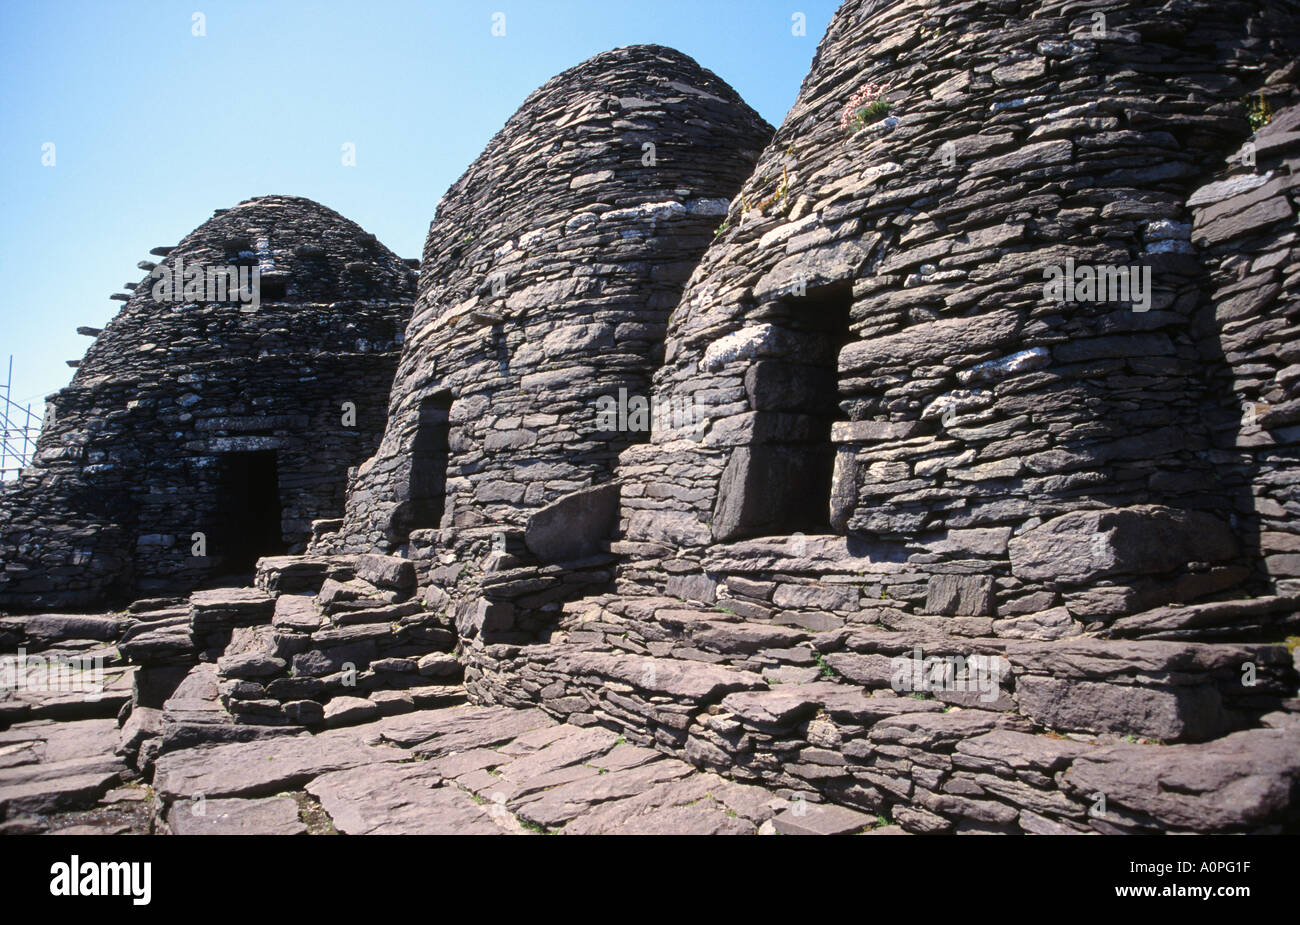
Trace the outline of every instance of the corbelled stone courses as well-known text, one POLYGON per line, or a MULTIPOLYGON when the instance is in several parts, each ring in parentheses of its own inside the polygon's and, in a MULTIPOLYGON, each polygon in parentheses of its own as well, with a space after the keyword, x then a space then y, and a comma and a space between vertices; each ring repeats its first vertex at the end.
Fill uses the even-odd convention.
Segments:
POLYGON ((1295 824, 1294 792, 1300 778, 1292 753, 1298 745, 1293 657, 1283 647, 1147 641, 964 639, 932 630, 862 627, 815 634, 744 621, 723 612, 690 609, 669 598, 605 596, 571 604, 551 643, 524 646, 472 644, 465 647, 466 685, 475 701, 542 710, 570 725, 610 727, 628 739, 740 782, 759 785, 799 804, 824 800, 891 819, 908 832, 1264 832, 1295 824), (957 664, 943 686, 924 685, 936 665, 957 664))
POLYGON ((104 707, 79 694, 0 697, 9 764, 0 781, 0 828, 35 832, 134 771, 154 775, 160 831, 301 831, 329 818, 339 832, 859 832, 958 833, 1275 833, 1300 825, 1300 656, 1291 644, 1297 623, 1295 322, 1298 8, 1291 2, 1185 2, 1155 11, 1133 0, 1100 0, 1083 9, 1041 0, 999 6, 849 0, 836 15, 794 109, 732 206, 670 320, 667 313, 767 130, 725 85, 676 52, 651 46, 614 50, 559 76, 531 97, 439 206, 380 450, 351 476, 346 516, 314 521, 312 554, 261 558, 253 586, 136 602, 127 615, 51 614, 0 619, 0 644, 111 655, 113 695, 104 707), (596 398, 643 391, 667 329, 652 443, 596 420, 596 398), (1151 288, 1091 301, 1044 288, 1052 270, 1136 266, 1151 270, 1151 288), (866 84, 883 84, 889 110, 853 122, 866 84), (217 811, 208 821, 186 815, 199 794, 217 811), (101 719, 123 717, 112 756, 101 719), (65 761, 74 739, 96 758, 65 761), (65 737, 45 719, 79 719, 65 737))
POLYGON ((1300 106, 1283 107, 1287 86, 1281 80, 1267 82, 1254 102, 1277 112, 1229 159, 1230 167, 1193 193, 1187 203, 1192 219, 1191 239, 1207 269, 1208 307, 1201 352, 1217 361, 1214 395, 1219 401, 1207 413, 1216 441, 1211 457, 1221 482, 1236 492, 1238 531, 1278 591, 1294 594, 1300 587, 1300 482, 1295 475, 1300 459, 1300 268, 1296 229, 1300 184, 1300 106))
MULTIPOLYGON (((1109 0, 1081 9, 1044 1, 997 7, 849 0, 835 16, 795 105, 763 155, 674 312, 654 395, 659 406, 692 405, 702 423, 690 435, 665 427, 621 456, 621 589, 663 592, 703 568, 709 579, 852 581, 864 575, 860 597, 829 609, 834 622, 889 602, 906 612, 993 620, 998 635, 1055 638, 1156 606, 1220 595, 1250 578, 1255 550, 1233 531, 1251 501, 1249 486, 1216 480, 1223 468, 1204 409, 1223 390, 1197 327, 1205 309, 1195 226, 1215 238, 1257 228, 1291 244, 1286 183, 1212 194, 1242 198, 1194 221, 1192 194, 1250 134, 1244 98, 1264 85, 1275 107, 1295 91, 1296 11, 1292 3, 1190 3, 1157 10, 1135 0, 1109 0), (863 566, 792 565, 809 557, 792 548, 766 571, 745 563, 760 548, 747 537, 790 536, 809 546, 831 533, 846 534, 863 566), (1150 268, 1149 288, 1094 301, 1082 287, 1049 291, 1048 267, 1082 281, 1081 268, 1150 268), (884 84, 889 115, 855 130, 840 121, 853 94, 868 83, 884 84)), ((1270 446, 1259 503, 1272 511, 1270 569, 1285 575, 1295 503, 1284 450, 1270 446)), ((1266 393, 1278 406, 1275 429, 1289 427, 1287 323, 1243 321, 1270 352, 1267 371, 1238 359, 1239 375, 1283 378, 1266 393)), ((1262 243, 1258 283, 1219 282, 1220 299, 1274 298, 1294 269, 1262 243)), ((1292 135, 1284 125, 1260 144, 1278 158, 1292 135)))
POLYGON ((414 275, 408 266, 355 224, 309 199, 268 195, 219 211, 167 253, 93 342, 69 386, 51 397, 33 464, 0 498, 0 606, 18 609, 83 604, 111 596, 187 591, 210 575, 251 567, 256 555, 305 549, 312 520, 342 514, 347 470, 373 451, 383 430, 387 397, 414 291, 414 275), (207 288, 162 290, 163 274, 229 269, 259 271, 260 306, 207 288), (207 548, 194 549, 194 533, 203 533, 207 548))
MULTIPOLYGON (((377 453, 362 465, 349 490, 346 519, 338 536, 326 536, 317 548, 351 551, 389 551, 405 545, 412 529, 444 528, 457 534, 524 529, 528 514, 575 490, 610 480, 618 452, 646 434, 596 416, 600 397, 646 401, 670 310, 772 130, 721 79, 678 52, 658 46, 631 46, 598 55, 552 79, 531 95, 441 201, 427 240, 417 303, 392 393, 387 430, 377 453)), ((444 547, 460 543, 448 532, 444 547)))

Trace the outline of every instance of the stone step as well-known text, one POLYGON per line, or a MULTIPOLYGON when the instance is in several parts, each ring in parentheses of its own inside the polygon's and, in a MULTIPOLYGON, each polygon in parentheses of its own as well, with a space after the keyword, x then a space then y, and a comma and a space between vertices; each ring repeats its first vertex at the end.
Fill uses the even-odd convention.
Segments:
POLYGON ((6 618, 6 627, 21 628, 29 652, 74 640, 91 640, 103 643, 117 641, 133 622, 130 618, 124 616, 97 614, 43 614, 6 618))
POLYGON ((298 555, 288 556, 263 557, 256 562, 254 581, 256 587, 269 593, 278 594, 317 593, 326 579, 346 581, 356 578, 354 558, 347 556, 331 556, 298 555))
POLYGON ((125 762, 115 754, 119 739, 117 724, 112 718, 51 722, 47 721, 25 722, 0 733, 0 819, 91 807, 103 793, 130 774, 125 762))
POLYGON ((138 622, 127 630, 118 644, 118 649, 124 658, 136 664, 148 666, 190 664, 197 660, 199 648, 192 631, 189 611, 168 616, 149 622, 138 622))
POLYGON ((274 596, 258 588, 223 588, 193 592, 190 598, 190 616, 191 626, 196 638, 232 629, 236 627, 270 623, 274 612, 275 602, 274 596))
POLYGON ((646 656, 598 647, 574 645, 563 642, 530 646, 478 645, 467 651, 466 689, 476 701, 521 706, 537 705, 553 716, 583 725, 602 724, 624 729, 631 740, 651 745, 656 740, 680 746, 692 717, 732 692, 764 689, 768 686, 759 674, 726 666, 673 658, 646 656))
MULTIPOLYGON (((375 698, 380 716, 464 698, 464 690, 456 691, 463 670, 453 654, 457 639, 446 619, 413 601, 324 615, 317 597, 283 594, 276 601, 272 625, 236 628, 217 663, 221 702, 237 723, 315 727, 339 725, 347 702, 375 698)), ((363 721, 371 715, 355 702, 351 722, 363 721)))
MULTIPOLYGON (((1258 724, 1259 718, 1295 694, 1300 681, 1292 655, 1281 646, 1105 640, 1084 636, 1045 641, 960 636, 939 632, 932 621, 918 621, 915 628, 850 627, 822 633, 742 620, 661 597, 627 598, 603 594, 570 605, 556 638, 585 649, 697 661, 756 672, 769 682, 808 683, 825 678, 874 690, 915 693, 955 705, 990 710, 1020 710, 1040 725, 1067 733, 1132 735, 1167 741, 1201 741, 1258 724)), ((1272 613, 1289 606, 1273 598, 1253 607, 1272 613)))
POLYGON ((223 705, 220 695, 220 682, 217 665, 210 663, 196 665, 165 702, 162 709, 162 739, 149 747, 158 755, 178 749, 214 743, 243 742, 298 731, 284 723, 274 724, 236 723, 235 718, 223 705))
POLYGON ((24 765, 0 770, 0 817, 45 813, 94 805, 97 800, 114 785, 125 780, 130 771, 121 759, 110 755, 70 759, 59 762, 24 765))

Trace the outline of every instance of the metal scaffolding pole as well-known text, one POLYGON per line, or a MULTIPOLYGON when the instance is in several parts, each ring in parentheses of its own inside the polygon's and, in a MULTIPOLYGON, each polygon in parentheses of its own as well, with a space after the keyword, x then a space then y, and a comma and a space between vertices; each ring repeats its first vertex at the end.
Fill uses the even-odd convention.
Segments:
POLYGON ((11 472, 15 478, 21 469, 29 465, 39 432, 41 420, 39 415, 32 414, 30 402, 22 407, 11 400, 13 359, 11 354, 8 359, 6 379, 0 391, 0 480, 9 479, 11 472))

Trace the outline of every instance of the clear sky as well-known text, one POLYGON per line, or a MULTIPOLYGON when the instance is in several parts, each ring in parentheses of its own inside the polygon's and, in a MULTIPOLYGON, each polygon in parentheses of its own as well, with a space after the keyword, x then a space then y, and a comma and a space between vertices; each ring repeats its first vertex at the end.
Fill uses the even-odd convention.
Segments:
POLYGON ((628 44, 655 43, 676 47, 725 79, 769 122, 778 126, 794 99, 839 0, 330 0, 151 0, 0 0, 0 272, 9 283, 0 313, 0 386, 9 354, 14 356, 13 398, 42 409, 41 399, 70 381, 66 360, 80 358, 91 340, 74 332, 78 325, 102 326, 121 306, 108 296, 144 274, 134 266, 155 246, 173 244, 219 209, 257 195, 276 193, 310 197, 354 220, 402 257, 418 257, 437 202, 528 94, 552 76, 600 51, 628 44), (356 167, 343 167, 343 144, 355 144, 356 167), (492 36, 494 13, 505 13, 505 36, 492 36), (806 20, 806 35, 794 35, 797 12, 806 20), (196 36, 195 12, 202 12, 206 35, 196 36))

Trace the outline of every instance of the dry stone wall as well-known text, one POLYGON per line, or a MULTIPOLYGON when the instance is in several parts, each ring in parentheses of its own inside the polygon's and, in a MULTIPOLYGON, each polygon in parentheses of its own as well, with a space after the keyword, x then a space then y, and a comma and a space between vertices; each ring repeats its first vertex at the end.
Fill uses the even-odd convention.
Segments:
MULTIPOLYGON (((634 46, 595 56, 533 94, 441 203, 426 245, 418 295, 376 453, 350 473, 345 515, 316 519, 310 554, 262 557, 253 586, 136 603, 127 615, 10 617, 0 621, 0 645, 113 652, 132 705, 117 751, 176 801, 211 775, 210 760, 236 777, 228 797, 306 780, 349 830, 418 829, 432 760, 373 773, 350 730, 448 763, 444 777, 480 797, 516 772, 484 745, 536 768, 621 751, 634 775, 542 776, 532 822, 594 832, 615 794, 658 805, 777 797, 776 831, 859 831, 873 815, 911 833, 1275 833, 1300 826, 1300 654, 1296 516, 1296 161, 1300 143, 1300 8, 1291 2, 846 2, 834 18, 790 117, 754 164, 768 128, 715 76, 660 46, 634 46), (654 372, 651 439, 627 422, 654 372), (660 774, 692 782, 664 803, 660 774), (390 817, 360 825, 349 799, 390 817), (616 422, 600 421, 598 400, 608 395, 616 422)), ((37 581, 119 575, 133 522, 122 493, 74 503, 57 542, 100 538, 89 567, 46 563, 37 581)), ((107 431, 87 390, 85 419, 56 443, 43 437, 44 488, 71 496, 123 460, 80 453, 107 431)), ((156 342, 222 364, 247 329, 156 342)), ((44 716, 69 704, 0 696, 0 720, 44 716)), ((227 451, 249 430, 226 408, 208 425, 227 451)), ((349 262, 333 287, 387 278, 349 262)), ((292 326, 257 333, 259 361, 292 326)), ((129 351, 92 352, 77 379, 129 351)), ((364 358, 374 371, 391 362, 393 341, 364 358)))
POLYGON ((313 519, 342 514, 347 469, 371 453, 382 432, 387 397, 414 291, 413 270, 361 228, 318 203, 273 195, 219 211, 155 263, 141 262, 147 274, 85 354, 69 386, 50 398, 33 465, 0 496, 0 606, 19 608, 82 605, 116 597, 187 591, 215 574, 251 569, 256 556, 305 549, 313 519), (207 287, 208 269, 243 269, 258 273, 260 305, 207 287), (166 291, 164 271, 195 288, 166 291), (203 289, 186 275, 186 269, 202 271, 203 289))
MULTIPOLYGON (((1220 357, 1211 386, 1218 403, 1208 414, 1216 441, 1210 455, 1221 482, 1238 502, 1233 521, 1243 542, 1258 555, 1263 570, 1278 590, 1300 591, 1300 484, 1296 477, 1300 448, 1300 257, 1296 232, 1300 177, 1300 107, 1280 108, 1230 159, 1230 167, 1189 197, 1193 241, 1205 266, 1212 315, 1203 319, 1204 353, 1220 357)), ((1279 75, 1256 97, 1255 107, 1273 109, 1286 75, 1279 75)))
POLYGON ((376 455, 361 466, 352 484, 342 530, 317 546, 350 552, 399 549, 419 530, 444 529, 447 547, 500 530, 521 531, 529 514, 569 493, 609 480, 619 451, 647 435, 626 422, 630 403, 647 401, 670 311, 771 130, 724 82, 679 52, 657 46, 634 46, 600 54, 552 79, 531 95, 440 203, 425 246, 418 301, 392 394, 387 431, 376 455), (598 417, 602 397, 622 403, 623 415, 598 417))
POLYGON ((914 833, 1034 834, 1276 831, 1297 821, 1294 788, 1300 769, 1294 693, 1297 677, 1290 653, 1278 646, 1085 639, 1046 642, 960 637, 926 628, 851 627, 822 633, 744 620, 724 610, 702 610, 668 597, 610 595, 573 603, 550 643, 527 646, 477 643, 467 649, 466 686, 475 702, 539 708, 571 724, 611 727, 636 744, 650 746, 743 783, 757 783, 800 805, 825 801, 879 814, 914 833), (1257 666, 1257 685, 1241 684, 1241 667, 1257 666))
POLYGON ((674 312, 654 398, 695 411, 685 427, 665 426, 621 456, 617 591, 573 602, 544 643, 464 638, 465 686, 475 702, 539 708, 572 724, 612 727, 631 740, 798 801, 827 801, 885 815, 910 833, 1261 832, 1296 824, 1296 657, 1278 642, 1295 632, 1300 601, 1288 579, 1292 510, 1289 347, 1295 202, 1290 178, 1297 8, 1292 3, 1144 5, 1139 3, 954 5, 848 1, 835 17, 795 106, 765 152, 674 312), (1087 292, 1084 269, 1138 288, 1087 292), (1050 290, 1053 272, 1070 277, 1069 289, 1050 290), (1255 401, 1258 418, 1242 422, 1242 404, 1255 401))
MULTIPOLYGON (((1204 353, 1205 280, 1188 200, 1250 133, 1246 97, 1263 89, 1276 107, 1294 95, 1296 7, 1289 3, 1188 3, 1159 8, 1122 0, 1079 7, 1051 2, 980 4, 848 2, 834 18, 796 103, 728 216, 728 230, 704 257, 672 321, 654 397, 698 409, 693 434, 665 428, 623 454, 623 589, 646 587, 712 603, 723 580, 794 581, 805 540, 840 533, 862 569, 814 568, 810 577, 863 586, 843 610, 869 612, 882 598, 921 614, 996 619, 1011 635, 1065 636, 1148 608, 1248 588, 1259 563, 1237 519, 1251 488, 1224 479, 1211 419, 1230 360, 1204 353), (750 537, 794 536, 786 556, 766 556, 750 537), (854 106, 854 94, 871 83, 878 110, 854 106), (1107 285, 1085 288, 1088 272, 1107 285)), ((1288 202, 1276 179, 1268 191, 1279 222, 1288 202)), ((1261 269, 1279 287, 1286 269, 1261 269)))

